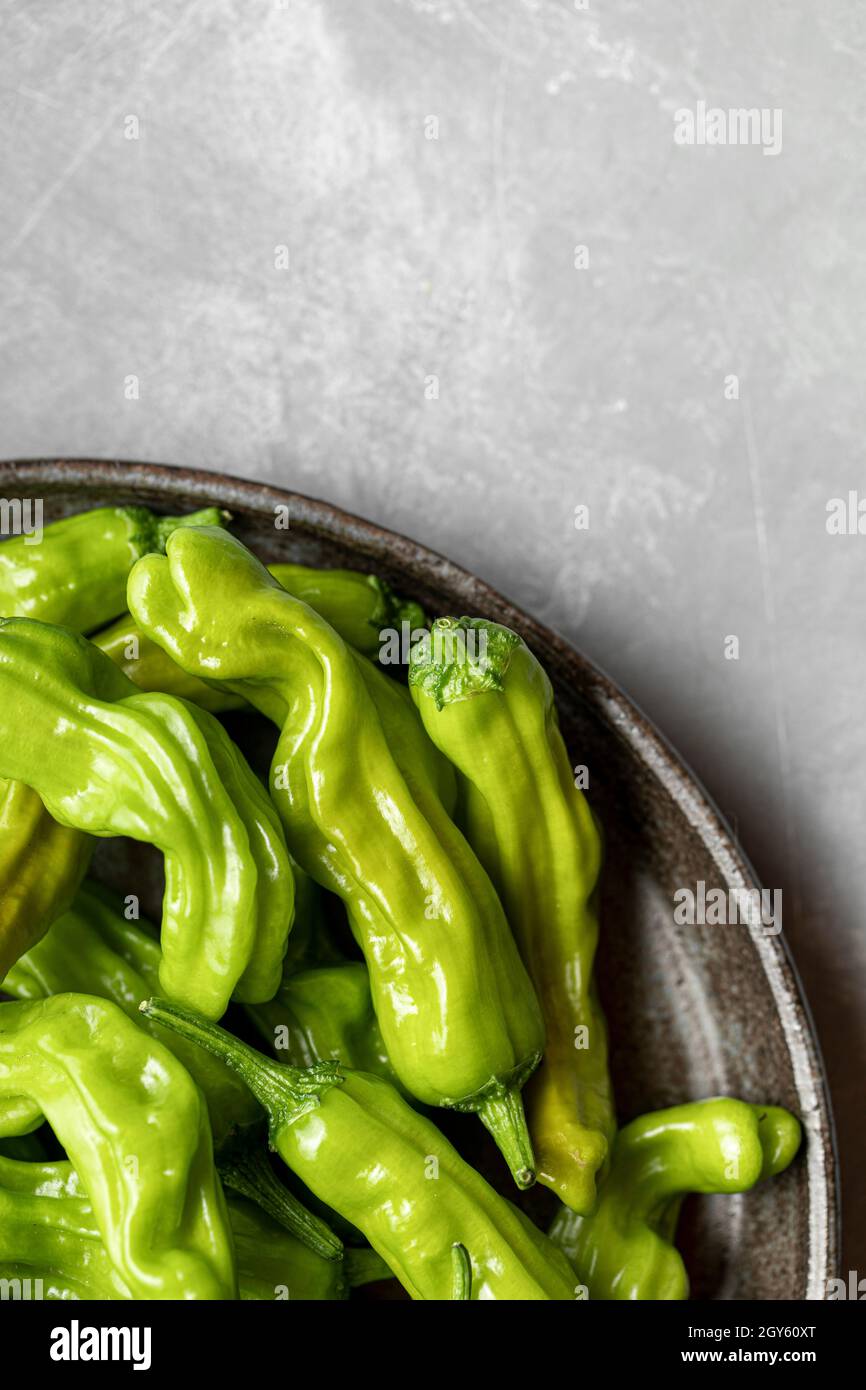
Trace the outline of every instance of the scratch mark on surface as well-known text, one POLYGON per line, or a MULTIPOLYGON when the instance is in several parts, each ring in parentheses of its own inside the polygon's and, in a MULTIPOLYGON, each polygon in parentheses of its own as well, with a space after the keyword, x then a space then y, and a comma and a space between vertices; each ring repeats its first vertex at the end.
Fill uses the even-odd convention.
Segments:
MULTIPOLYGON (((111 107, 105 118, 82 144, 71 159, 40 195, 18 231, 5 246, 2 257, 5 264, 27 240, 53 203, 76 174, 113 124, 124 114, 129 102, 125 100, 111 107)), ((166 35, 162 41, 156 45, 135 75, 133 81, 137 82, 147 75, 154 66, 175 43, 183 31, 202 9, 204 0, 196 0, 166 35)))
MULTIPOLYGON (((746 451, 768 641, 771 695, 773 706, 778 759, 783 788, 787 791, 793 784, 789 737, 784 707, 779 696, 779 687, 776 633, 776 613, 772 582, 766 515, 761 485, 760 462, 749 399, 743 399, 743 417, 746 451)), ((799 916, 800 902, 799 859, 796 830, 789 806, 789 799, 786 794, 783 798, 783 813, 788 862, 794 889, 795 916, 799 916)))

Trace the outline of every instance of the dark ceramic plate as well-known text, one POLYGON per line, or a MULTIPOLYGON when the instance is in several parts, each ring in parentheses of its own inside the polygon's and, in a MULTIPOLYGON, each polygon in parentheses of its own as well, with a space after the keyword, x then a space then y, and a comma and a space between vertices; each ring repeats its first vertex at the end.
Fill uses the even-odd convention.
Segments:
POLYGON ((691 1098, 723 1094, 787 1106, 804 1120, 805 1149, 787 1174, 743 1196, 695 1200, 684 1215, 684 1248, 695 1298, 822 1299, 836 1270, 838 1194, 831 1113, 819 1051, 797 976, 783 939, 743 926, 674 926, 672 905, 675 889, 700 882, 725 890, 757 887, 754 873, 716 808, 662 738, 616 686, 568 644, 470 574, 412 541, 314 499, 225 476, 152 465, 80 461, 42 461, 0 465, 0 496, 44 499, 45 522, 97 504, 135 502, 173 513, 216 503, 233 512, 233 530, 265 560, 287 559, 319 565, 350 566, 377 572, 431 612, 482 614, 519 630, 548 670, 556 690, 563 729, 573 762, 589 766, 591 800, 606 834, 600 977, 612 1038, 612 1062, 621 1118, 691 1098), (278 504, 289 504, 290 531, 276 530, 273 517, 278 504))

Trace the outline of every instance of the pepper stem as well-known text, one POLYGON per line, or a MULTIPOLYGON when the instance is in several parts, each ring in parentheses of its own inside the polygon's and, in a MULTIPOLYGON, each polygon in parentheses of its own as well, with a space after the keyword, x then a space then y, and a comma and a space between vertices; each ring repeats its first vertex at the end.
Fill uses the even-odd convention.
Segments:
POLYGON ((532 1186, 536 1180, 535 1159, 525 1117, 521 1093, 519 1087, 510 1087, 486 1098, 479 1106, 476 1113, 491 1134, 504 1157, 519 1189, 524 1190, 532 1186))
POLYGON ((472 1277, 472 1270, 470 1256, 465 1246, 460 1243, 455 1243, 452 1247, 452 1288, 451 1301, 466 1301, 471 1299, 472 1277))
POLYGON ((293 1193, 279 1182, 268 1160, 265 1150, 262 1145, 223 1159, 218 1164, 220 1176, 225 1186, 251 1200, 308 1248, 330 1262, 340 1260, 343 1254, 343 1243, 323 1220, 307 1210, 293 1193))
POLYGON ((271 1060, 221 1027, 173 1001, 155 997, 141 1002, 139 1008, 142 1013, 179 1035, 209 1051, 237 1073, 268 1113, 271 1141, 283 1129, 319 1105, 321 1096, 343 1080, 338 1064, 323 1062, 304 1070, 271 1060))

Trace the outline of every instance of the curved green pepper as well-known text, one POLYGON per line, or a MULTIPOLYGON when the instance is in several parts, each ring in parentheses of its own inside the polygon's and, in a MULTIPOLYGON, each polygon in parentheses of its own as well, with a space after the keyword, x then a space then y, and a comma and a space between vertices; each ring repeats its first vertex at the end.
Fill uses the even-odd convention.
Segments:
MULTIPOLYGON (((133 562, 150 549, 162 549, 170 531, 189 522, 217 522, 228 515, 211 508, 180 518, 158 517, 142 507, 97 509, 47 526, 37 545, 18 538, 0 544, 0 615, 24 617, 65 624, 83 632, 99 626, 125 607, 126 580, 133 562)), ((93 848, 93 841, 70 828, 56 824, 33 789, 4 779, 0 783, 0 982, 9 966, 46 932, 52 921, 68 907, 85 871, 93 848)))
POLYGON ((303 1071, 272 1061, 212 1023, 169 1001, 152 999, 141 1006, 144 1013, 208 1049, 238 1072, 269 1113, 271 1146, 313 1194, 361 1230, 414 1300, 451 1300, 454 1288, 454 1244, 463 1244, 471 1256, 472 1300, 571 1300, 574 1292, 574 1278, 566 1260, 551 1242, 517 1208, 496 1193, 462 1158, 430 1121, 411 1108, 385 1080, 328 1063, 303 1071))
POLYGON ((93 846, 93 839, 56 822, 35 791, 19 782, 0 778, 0 985, 10 967, 48 928, 51 922, 68 908, 89 864, 93 846))
POLYGON ((591 1212, 596 1198, 596 1175, 602 1168, 616 1128, 612 1085, 608 1068, 606 1026, 592 978, 598 930, 594 898, 601 861, 601 839, 587 802, 574 783, 570 761, 559 729, 550 682, 539 663, 516 633, 484 619, 437 619, 430 633, 412 649, 409 674, 410 688, 430 738, 459 770, 464 829, 472 846, 496 886, 544 1011, 547 1041, 542 1062, 526 1090, 527 1112, 540 1180, 577 1212, 591 1212))
POLYGON ((444 809, 428 773, 420 766, 410 785, 390 749, 368 682, 384 679, 369 665, 367 677, 338 635, 312 610, 284 591, 240 543, 213 528, 174 533, 166 557, 145 557, 131 572, 128 594, 131 610, 143 629, 191 674, 217 679, 245 695, 283 728, 271 772, 271 785, 293 855, 310 875, 343 898, 353 931, 367 959, 375 1009, 388 1054, 409 1093, 426 1103, 475 1112, 492 1132, 520 1187, 534 1181, 534 1162, 519 1091, 541 1057, 544 1030, 537 1001, 490 880, 444 809))
POLYGON ((0 616, 29 618, 70 627, 84 634, 97 629, 124 611, 127 575, 135 561, 150 551, 163 550, 167 537, 177 528, 192 524, 217 525, 229 514, 212 507, 181 517, 158 516, 142 506, 98 508, 46 525, 38 544, 17 536, 0 544, 0 616))
POLYGON ((24 1134, 47 1119, 82 1180, 113 1268, 136 1297, 150 1299, 215 1299, 236 1297, 234 1260, 223 1195, 214 1167, 211 1135, 203 1096, 180 1062, 111 1003, 86 995, 64 994, 38 1003, 0 1003, 0 1134, 24 1134))
MULTIPOLYGON (((0 1157, 0 1278, 28 1280, 31 1293, 46 1299, 130 1300, 134 1296, 109 1259, 91 1203, 72 1164, 67 1161, 18 1161, 0 1157)), ((306 1300, 338 1300, 348 1298, 350 1287, 391 1276, 390 1271, 371 1251, 350 1251, 339 1261, 322 1259, 284 1230, 257 1207, 242 1198, 229 1196, 226 1203, 236 1257, 239 1297, 244 1300, 291 1299, 306 1300)))
POLYGON ((232 995, 252 1003, 272 996, 278 986, 293 907, 293 881, 277 812, 243 758, 214 716, 172 697, 138 691, 93 644, 65 629, 19 619, 0 619, 0 772, 36 789, 55 820, 97 836, 125 835, 155 844, 165 856, 166 884, 163 908, 161 986, 169 994, 195 1003, 203 1012, 220 1017, 232 995))
MULTIPOLYGON (((412 601, 399 599, 385 582, 375 576, 348 569, 316 569, 294 564, 276 563, 267 568, 282 586, 322 615, 349 645, 368 657, 375 657, 380 647, 380 631, 388 628, 399 629, 405 621, 411 632, 425 625, 424 611, 412 601)), ((143 633, 128 612, 92 639, 139 688, 177 695, 217 714, 245 706, 245 699, 186 673, 154 642, 143 633)))
POLYGON ((375 657, 380 650, 382 629, 400 630, 405 621, 410 631, 425 626, 426 618, 419 604, 396 595, 388 584, 376 576, 349 569, 319 569, 291 563, 276 563, 267 566, 270 573, 285 590, 308 605, 328 622, 348 644, 368 657, 375 657))
POLYGON ((780 1107, 751 1105, 731 1098, 715 1098, 681 1105, 640 1117, 624 1127, 616 1136, 610 1172, 593 1216, 580 1216, 562 1207, 549 1234, 569 1258, 592 1300, 685 1300, 690 1285, 683 1261, 673 1244, 681 1203, 687 1193, 740 1193, 786 1169, 800 1146, 801 1130, 796 1118, 780 1107))
POLYGON ((145 1019, 137 1006, 157 989, 161 954, 158 943, 144 926, 126 919, 111 904, 107 894, 98 885, 84 884, 77 894, 73 907, 56 921, 43 939, 15 963, 4 981, 4 991, 21 1001, 33 1001, 69 992, 90 994, 116 1003, 133 1021, 144 1027, 177 1056, 200 1087, 206 1100, 214 1140, 217 1147, 262 1122, 262 1111, 249 1092, 232 1072, 212 1057, 145 1019))

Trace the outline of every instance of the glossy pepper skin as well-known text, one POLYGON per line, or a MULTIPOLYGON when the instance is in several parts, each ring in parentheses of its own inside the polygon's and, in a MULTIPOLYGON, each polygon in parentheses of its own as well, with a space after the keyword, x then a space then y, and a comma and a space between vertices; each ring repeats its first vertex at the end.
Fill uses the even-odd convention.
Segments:
POLYGON ((0 619, 0 772, 35 789, 56 821, 97 836, 125 835, 155 844, 165 856, 166 886, 163 906, 161 988, 218 1018, 232 995, 252 1003, 270 997, 278 987, 293 907, 293 881, 278 816, 267 795, 215 717, 171 696, 138 691, 93 644, 67 630, 22 619, 0 619))
POLYGON ((587 801, 574 784, 570 761, 558 725, 551 684, 537 660, 516 633, 484 619, 438 619, 427 636, 412 649, 409 673, 410 688, 430 738, 458 769, 464 829, 472 846, 497 888, 544 1011, 547 1040, 543 1060, 526 1089, 527 1112, 539 1179, 577 1212, 591 1212, 596 1198, 596 1180, 615 1132, 614 1098, 607 1057, 607 1030, 592 976, 599 927, 594 901, 602 854, 600 836, 587 801))
POLYGON ((285 977, 273 1000, 246 1009, 263 1038, 274 1050, 279 1060, 299 1068, 312 1066, 320 1062, 337 1061, 348 1067, 378 1075, 402 1091, 402 1086, 387 1054, 373 1008, 368 969, 361 961, 342 961, 301 970, 285 977))
MULTIPOLYGON (((126 580, 132 564, 150 549, 162 549, 168 534, 188 521, 217 524, 226 514, 210 508, 186 518, 158 517, 142 507, 97 509, 47 526, 36 546, 19 537, 0 544, 0 616, 23 617, 64 624, 86 633, 124 609, 126 580)), ((32 789, 4 779, 0 783, 0 982, 9 966, 68 908, 92 854, 92 841, 71 828, 57 824, 32 789)))
POLYGON ((223 1195, 214 1166, 211 1135, 204 1100, 197 1086, 177 1059, 111 1003, 86 995, 66 994, 35 1003, 0 1003, 0 1134, 23 1134, 47 1119, 82 1181, 113 1268, 137 1299, 211 1299, 236 1297, 234 1260, 223 1195))
POLYGON ((55 821, 35 791, 19 782, 0 778, 0 986, 10 967, 44 932, 53 920, 68 908, 89 864, 94 842, 90 838, 55 821))
MULTIPOLYGON (((364 671, 336 633, 311 609, 279 588, 263 566, 236 540, 208 527, 170 537, 167 557, 145 557, 132 571, 128 591, 131 611, 145 631, 191 674, 216 678, 244 694, 283 729, 271 770, 271 785, 293 855, 309 875, 341 897, 368 965, 375 1010, 388 1054, 407 1091, 425 1103, 476 1112, 493 1134, 520 1186, 533 1182, 534 1166, 519 1090, 538 1062, 543 1045, 543 1027, 538 1003, 491 882, 445 810, 428 762, 404 773, 386 737, 369 684, 388 681, 368 663, 364 671)), ((423 731, 405 719, 406 737, 423 740, 423 731)))
MULTIPOLYGON (((399 630, 404 620, 414 630, 424 626, 424 611, 412 601, 399 599, 385 582, 375 576, 348 569, 316 569, 294 564, 276 563, 267 568, 282 586, 322 615, 348 644, 367 657, 375 657, 380 648, 380 630, 399 630)), ((177 695, 217 714, 244 706, 245 699, 187 674, 171 657, 141 631, 128 611, 92 639, 139 688, 177 695)))
POLYGON ((471 1259, 471 1296, 473 1300, 572 1300, 575 1280, 566 1259, 518 1209, 499 1195, 459 1155, 430 1121, 413 1110, 385 1080, 328 1063, 303 1071, 271 1061, 221 1028, 166 1000, 147 1001, 142 1011, 207 1047, 239 1073, 269 1113, 271 1145, 314 1195, 360 1229, 414 1300, 451 1301, 455 1287, 454 1244, 461 1243, 471 1259))
POLYGON ((28 544, 26 537, 15 537, 0 543, 0 616, 30 618, 65 626, 86 634, 97 629, 124 611, 127 576, 134 562, 149 551, 162 550, 171 531, 189 524, 216 525, 228 515, 212 507, 181 517, 159 517, 142 506, 98 508, 47 525, 38 544, 28 544))
POLYGON ((740 1193, 787 1168, 799 1148, 802 1131, 796 1118, 780 1107, 752 1105, 732 1098, 716 1098, 685 1104, 642 1116, 624 1127, 616 1137, 611 1168, 594 1215, 582 1217, 562 1207, 551 1228, 551 1236, 569 1258, 591 1300, 687 1300, 690 1287, 685 1267, 673 1243, 682 1200, 688 1193, 740 1193))
MULTIPOLYGON (((104 1245, 92 1205, 72 1164, 67 1161, 19 1161, 0 1156, 0 1278, 40 1279, 42 1296, 49 1299, 130 1300, 135 1296, 113 1266, 104 1245)), ((341 1300, 348 1297, 350 1285, 389 1277, 390 1273, 370 1251, 347 1252, 347 1258, 329 1262, 315 1254, 249 1201, 229 1195, 227 1206, 237 1265, 239 1299, 341 1300)))
POLYGON ((99 886, 85 883, 79 891, 71 909, 55 922, 46 936, 14 965, 3 984, 4 991, 20 1001, 33 1001, 67 993, 85 993, 110 1000, 178 1057, 201 1089, 206 1101, 213 1137, 217 1147, 259 1125, 263 1117, 261 1109, 237 1077, 214 1058, 149 1021, 139 1011, 139 1004, 158 988, 161 953, 157 940, 142 924, 126 920, 99 886))

